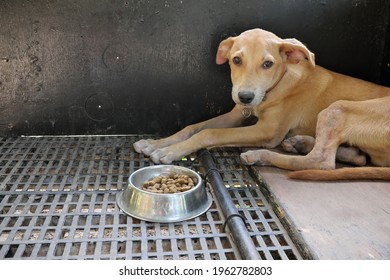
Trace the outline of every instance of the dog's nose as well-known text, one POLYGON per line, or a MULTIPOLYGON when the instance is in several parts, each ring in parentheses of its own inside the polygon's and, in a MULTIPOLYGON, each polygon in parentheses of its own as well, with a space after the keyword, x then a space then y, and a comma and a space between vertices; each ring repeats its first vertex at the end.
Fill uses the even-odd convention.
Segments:
POLYGON ((253 92, 249 91, 242 91, 238 93, 239 100, 244 104, 248 104, 252 102, 255 96, 255 94, 253 92))

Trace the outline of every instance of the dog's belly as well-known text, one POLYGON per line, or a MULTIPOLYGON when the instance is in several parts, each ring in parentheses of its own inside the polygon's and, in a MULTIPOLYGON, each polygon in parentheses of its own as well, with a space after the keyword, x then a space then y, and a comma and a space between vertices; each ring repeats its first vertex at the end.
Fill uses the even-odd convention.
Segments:
POLYGON ((287 133, 286 138, 288 138, 299 135, 303 135, 315 137, 315 130, 314 128, 302 127, 298 127, 293 129, 292 129, 287 133))

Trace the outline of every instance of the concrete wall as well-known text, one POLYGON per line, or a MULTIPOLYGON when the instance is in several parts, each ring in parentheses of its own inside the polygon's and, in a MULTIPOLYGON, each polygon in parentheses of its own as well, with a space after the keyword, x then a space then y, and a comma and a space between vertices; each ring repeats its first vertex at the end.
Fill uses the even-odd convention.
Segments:
POLYGON ((317 63, 329 69, 372 81, 389 85, 389 18, 390 2, 386 0, 279 0, 231 0, 219 1, 213 0, 119 1, 74 1, 52 0, 42 1, 2 0, 0 4, 0 135, 79 134, 152 134, 167 135, 189 124, 203 120, 230 110, 233 105, 230 95, 231 84, 228 65, 215 66, 215 52, 220 41, 228 36, 237 35, 247 29, 258 27, 271 31, 282 37, 294 37, 305 43, 316 55, 317 63))

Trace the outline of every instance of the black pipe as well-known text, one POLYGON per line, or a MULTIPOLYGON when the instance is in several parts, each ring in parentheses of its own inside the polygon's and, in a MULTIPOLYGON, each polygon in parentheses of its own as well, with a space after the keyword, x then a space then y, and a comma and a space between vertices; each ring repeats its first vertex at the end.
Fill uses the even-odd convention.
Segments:
POLYGON ((228 227, 240 253, 243 260, 257 260, 261 259, 259 254, 248 232, 243 217, 239 213, 232 200, 228 192, 217 168, 216 167, 211 155, 208 150, 202 149, 197 154, 198 158, 205 169, 205 178, 212 186, 217 200, 225 217, 225 222, 228 227))

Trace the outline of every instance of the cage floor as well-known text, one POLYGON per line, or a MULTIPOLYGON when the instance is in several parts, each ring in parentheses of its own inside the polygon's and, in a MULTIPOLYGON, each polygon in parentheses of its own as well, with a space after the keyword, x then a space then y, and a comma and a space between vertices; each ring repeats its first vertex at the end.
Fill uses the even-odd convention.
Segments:
MULTIPOLYGON (((116 206, 116 195, 126 186, 129 175, 139 168, 154 164, 147 158, 132 151, 132 143, 139 139, 139 136, 87 136, 85 137, 25 137, 0 139, 0 259, 214 259, 241 259, 240 255, 230 234, 223 229, 224 217, 214 198, 211 208, 204 214, 198 217, 184 222, 167 224, 144 222, 126 215, 116 206)), ((260 190, 261 185, 239 161, 238 150, 232 149, 212 150, 214 159, 232 199, 239 211, 246 219, 248 231, 262 259, 300 259, 301 256, 260 190)), ((202 167, 194 155, 175 163, 202 172, 202 167)), ((206 186, 214 197, 212 186, 206 186)))

